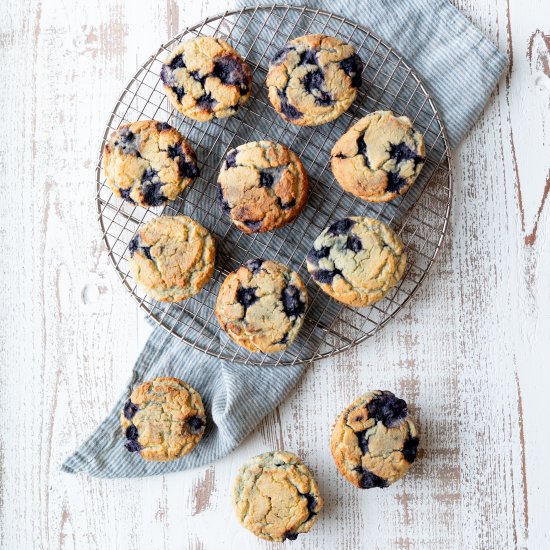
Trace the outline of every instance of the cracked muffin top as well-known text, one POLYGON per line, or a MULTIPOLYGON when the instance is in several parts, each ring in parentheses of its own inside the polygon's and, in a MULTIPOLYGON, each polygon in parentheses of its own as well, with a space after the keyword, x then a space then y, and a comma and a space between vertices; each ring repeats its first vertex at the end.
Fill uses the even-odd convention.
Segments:
POLYGON ((311 472, 296 455, 281 450, 262 454, 247 461, 240 469, 234 484, 233 493, 233 503, 235 512, 241 524, 255 535, 266 540, 277 542, 296 539, 299 534, 307 533, 316 521, 323 504, 317 484, 311 472))
POLYGON ((304 321, 307 304, 307 290, 299 275, 282 264, 269 260, 254 259, 248 261, 236 271, 229 274, 222 284, 218 295, 215 313, 221 326, 236 343, 251 351, 270 353, 284 350, 291 344, 297 335, 304 321))
POLYGON ((294 124, 302 126, 320 125, 334 120, 349 108, 355 99, 357 91, 361 84, 361 75, 364 65, 352 46, 336 38, 319 34, 301 36, 291 41, 275 54, 270 63, 266 82, 269 89, 269 99, 278 113, 286 120, 294 124))
POLYGON ((150 461, 167 461, 179 458, 193 450, 204 434, 206 419, 203 405, 200 394, 186 383, 176 378, 157 378, 151 381, 146 381, 134 389, 120 414, 123 433, 127 440, 125 446, 129 452, 139 453, 143 459, 150 461))
POLYGON ((376 111, 359 120, 336 142, 331 152, 331 165, 334 176, 343 189, 367 201, 374 202, 385 202, 393 199, 407 191, 419 175, 425 161, 425 148, 423 135, 415 130, 410 119, 404 116, 396 117, 391 111, 376 111))
POLYGON ((278 228, 290 222, 297 217, 306 204, 308 192, 308 181, 307 174, 298 156, 285 146, 267 141, 246 143, 228 152, 218 178, 218 195, 222 212, 230 217, 233 223, 245 233, 264 232, 278 228))
POLYGON ((251 91, 252 74, 249 68, 234 48, 222 39, 206 36, 202 36, 181 43, 165 60, 160 74, 167 96, 174 107, 184 115, 198 121, 207 121, 216 118, 224 118, 235 114, 241 105, 249 99, 251 91))
POLYGON ((376 487, 385 488, 405 475, 416 458, 419 441, 419 435, 415 425, 408 412, 406 401, 396 397, 392 392, 376 390, 368 392, 356 400, 343 411, 337 419, 332 431, 331 440, 331 451, 337 467, 340 472, 346 479, 359 488, 366 489, 376 487))
POLYGON ((195 153, 190 145, 177 130, 167 123, 149 120, 122 125, 113 132, 104 148, 103 168, 107 179, 107 184, 116 196, 130 202, 144 207, 159 206, 170 200, 175 199, 199 174, 195 153))
POLYGON ((180 301, 198 293, 210 279, 214 271, 215 257, 215 242, 211 234, 201 225, 189 216, 160 216, 143 226, 129 243, 130 267, 133 277, 147 294, 159 301, 172 302, 180 301))
POLYGON ((338 301, 357 307, 367 306, 382 299, 402 278, 406 265, 406 254, 403 243, 392 229, 381 221, 366 217, 348 217, 335 222, 324 230, 313 243, 313 247, 307 255, 307 267, 315 282, 328 294, 338 301))

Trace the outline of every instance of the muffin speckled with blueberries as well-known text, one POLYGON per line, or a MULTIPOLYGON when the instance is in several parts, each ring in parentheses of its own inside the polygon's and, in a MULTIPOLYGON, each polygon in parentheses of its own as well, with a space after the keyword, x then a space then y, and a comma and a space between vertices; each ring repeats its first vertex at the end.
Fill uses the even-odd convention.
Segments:
POLYGON ((167 58, 161 70, 161 76, 167 96, 176 109, 186 116, 199 121, 207 121, 216 118, 224 118, 235 114, 241 105, 249 99, 251 91, 252 74, 249 68, 234 48, 222 39, 206 36, 202 36, 181 43, 167 58))
POLYGON ((143 459, 150 461, 168 461, 177 459, 192 451, 202 438, 205 430, 206 418, 201 397, 198 392, 185 382, 176 378, 158 378, 143 383, 133 390, 120 415, 123 432, 127 440, 125 446, 128 451, 139 453, 143 459))
POLYGON ((366 489, 377 487, 385 488, 405 475, 416 458, 419 436, 417 429, 408 411, 406 402, 396 397, 391 391, 369 391, 349 405, 338 417, 332 431, 331 440, 331 451, 338 470, 346 479, 359 488, 366 489))
POLYGON ((392 229, 381 221, 366 217, 350 217, 336 221, 324 230, 313 243, 313 247, 307 255, 307 268, 315 282, 328 294, 338 301, 357 307, 364 307, 382 299, 402 278, 405 270, 407 258, 403 243, 392 229))
POLYGON ((308 192, 308 179, 307 174, 298 156, 285 146, 267 141, 258 141, 244 144, 228 152, 218 178, 218 192, 222 210, 238 228, 247 233, 271 231, 288 223, 297 217, 306 204, 308 192))
POLYGON ((284 350, 291 344, 297 335, 304 321, 307 304, 307 290, 299 275, 282 264, 269 260, 254 259, 248 261, 236 271, 229 274, 221 286, 217 300, 215 312, 221 326, 236 343, 251 351, 270 353, 284 350))
POLYGON ((367 201, 374 202, 385 202, 393 199, 407 191, 419 175, 425 161, 425 146, 422 134, 415 130, 409 118, 404 116, 396 117, 391 111, 377 111, 366 116, 353 125, 335 144, 331 153, 331 166, 335 177, 343 189, 367 201))
POLYGON ((282 542, 286 540, 294 540, 301 534, 307 533, 313 526, 323 506, 323 501, 317 484, 311 472, 295 454, 282 451, 263 453, 248 460, 240 469, 233 486, 233 506, 239 522, 256 536, 274 542, 282 542))
POLYGON ((275 109, 286 120, 299 126, 310 126, 323 124, 334 120, 349 108, 355 99, 357 91, 361 84, 361 75, 364 65, 352 46, 343 42, 336 38, 318 34, 297 37, 278 51, 270 62, 266 84, 269 88, 269 98, 275 109))
POLYGON ((104 148, 103 166, 108 185, 116 196, 125 200, 145 207, 162 205, 169 200, 175 199, 199 174, 195 153, 190 145, 177 130, 167 123, 150 120, 122 125, 112 133, 104 148))
POLYGON ((157 300, 167 302, 178 302, 198 293, 210 279, 214 271, 215 257, 215 242, 209 231, 189 216, 160 216, 143 226, 129 244, 130 266, 133 277, 146 293, 157 300))

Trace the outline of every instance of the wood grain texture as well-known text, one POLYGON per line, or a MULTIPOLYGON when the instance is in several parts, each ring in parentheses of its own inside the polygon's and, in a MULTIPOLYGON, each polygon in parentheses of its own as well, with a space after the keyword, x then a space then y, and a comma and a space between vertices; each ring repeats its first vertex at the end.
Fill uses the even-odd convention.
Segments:
POLYGON ((87 0, 27 2, 5 0, 0 25, 0 51, 6 69, 0 87, 5 138, 0 141, 0 168, 4 178, 4 200, 0 201, 0 235, 3 247, 0 322, 1 377, 0 382, 0 547, 8 549, 187 549, 198 550, 275 548, 254 538, 234 521, 228 494, 237 468, 249 456, 278 447, 295 451, 315 472, 327 505, 314 531, 291 544, 303 549, 460 549, 545 548, 549 547, 550 482, 545 471, 550 442, 544 429, 549 375, 550 291, 550 215, 550 4, 545 0, 458 0, 454 3, 500 47, 511 55, 512 63, 476 126, 453 154, 455 190, 450 227, 441 256, 415 300, 388 327, 364 345, 311 367, 293 392, 234 453, 212 466, 152 479, 104 481, 59 473, 59 464, 94 428, 115 403, 149 329, 112 269, 100 239, 95 210, 94 164, 104 123, 122 86, 151 52, 186 25, 227 8, 224 0, 143 2, 87 0), (408 399, 422 431, 421 457, 405 480, 384 491, 359 492, 337 475, 327 447, 331 426, 340 410, 367 388, 391 389, 408 399))

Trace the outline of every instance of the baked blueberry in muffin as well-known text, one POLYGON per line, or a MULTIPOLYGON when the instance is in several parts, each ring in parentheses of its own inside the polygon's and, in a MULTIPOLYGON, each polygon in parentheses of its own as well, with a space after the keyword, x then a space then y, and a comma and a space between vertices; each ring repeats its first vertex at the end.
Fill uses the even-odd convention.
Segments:
POLYGON ((337 141, 332 150, 331 166, 335 177, 343 189, 365 200, 372 202, 385 202, 405 193, 418 177, 425 160, 425 148, 423 136, 413 128, 411 121, 405 116, 397 117, 389 111, 377 111, 361 119, 353 126, 337 141))
POLYGON ((218 195, 222 212, 230 217, 231 221, 245 233, 264 232, 278 228, 294 220, 305 206, 308 194, 308 176, 298 156, 285 146, 267 141, 260 141, 243 144, 229 152, 218 176, 218 195))
POLYGON ((405 475, 416 458, 419 436, 416 426, 409 414, 406 402, 389 391, 376 390, 368 392, 356 400, 343 411, 337 419, 331 435, 331 451, 338 469, 345 478, 359 488, 385 488, 405 475))
POLYGON ((150 120, 125 124, 113 132, 104 148, 103 166, 108 185, 116 196, 130 202, 145 207, 162 205, 169 200, 174 199, 200 174, 194 150, 178 131, 167 123, 150 120))
POLYGON ((224 118, 235 114, 241 105, 247 101, 251 94, 252 73, 235 49, 222 39, 206 36, 202 36, 183 42, 168 56, 161 70, 161 77, 167 96, 176 109, 186 116, 199 121, 207 121, 216 118, 224 118))
POLYGON ((215 311, 220 325, 235 342, 251 351, 270 353, 284 350, 294 341, 304 321, 307 304, 307 289, 298 274, 283 265, 270 260, 253 259, 248 261, 236 271, 229 274, 220 288, 215 311))
POLYGON ((361 75, 364 65, 352 46, 330 36, 317 34, 298 37, 290 42, 274 55, 271 61, 267 80, 270 101, 284 119, 297 125, 307 126, 323 124, 332 121, 348 109, 353 102, 361 83, 361 75))

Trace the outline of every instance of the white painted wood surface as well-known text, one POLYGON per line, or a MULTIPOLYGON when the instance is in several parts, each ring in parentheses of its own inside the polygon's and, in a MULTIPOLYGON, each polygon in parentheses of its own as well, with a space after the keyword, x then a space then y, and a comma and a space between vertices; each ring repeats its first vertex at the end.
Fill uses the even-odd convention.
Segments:
POLYGON ((49 0, 38 2, 3 0, 0 20, 2 122, 0 226, 2 246, 0 419, 0 547, 7 549, 165 549, 272 548, 243 530, 233 518, 228 492, 237 467, 249 456, 278 447, 297 452, 315 471, 327 504, 314 531, 292 543, 292 549, 425 548, 487 549, 549 547, 550 484, 546 464, 550 451, 547 429, 550 340, 550 204, 546 203, 550 185, 550 5, 547 0, 456 0, 456 5, 514 59, 509 72, 491 98, 484 115, 454 155, 455 191, 450 228, 441 256, 416 299, 380 334, 352 351, 314 365, 288 399, 233 454, 211 466, 165 477, 108 481, 59 473, 59 463, 100 423, 120 393, 148 330, 135 304, 122 287, 101 244, 95 209, 94 162, 103 125, 122 86, 152 51, 186 25, 229 7, 224 0, 149 1, 49 0), (390 388, 410 401, 423 431, 421 457, 405 480, 386 490, 357 491, 336 474, 328 448, 330 427, 340 409, 367 388, 390 388))

